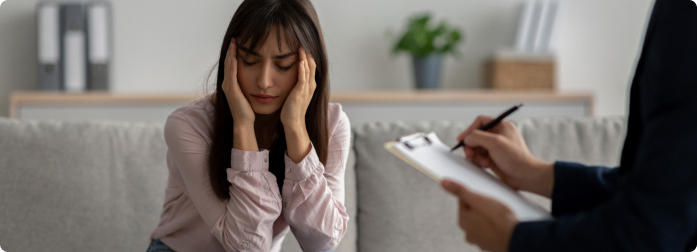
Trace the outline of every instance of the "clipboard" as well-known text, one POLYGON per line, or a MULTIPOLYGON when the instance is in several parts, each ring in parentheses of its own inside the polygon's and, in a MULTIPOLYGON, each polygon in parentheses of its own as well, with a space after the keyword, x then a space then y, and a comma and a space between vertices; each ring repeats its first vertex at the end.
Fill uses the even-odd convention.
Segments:
POLYGON ((460 183, 472 191, 496 199, 509 207, 520 221, 527 221, 552 219, 551 215, 544 209, 526 199, 516 191, 497 178, 486 172, 469 161, 459 156, 452 154, 449 147, 442 143, 435 133, 418 133, 402 137, 396 141, 388 142, 384 144, 385 149, 438 182, 444 178, 460 183))

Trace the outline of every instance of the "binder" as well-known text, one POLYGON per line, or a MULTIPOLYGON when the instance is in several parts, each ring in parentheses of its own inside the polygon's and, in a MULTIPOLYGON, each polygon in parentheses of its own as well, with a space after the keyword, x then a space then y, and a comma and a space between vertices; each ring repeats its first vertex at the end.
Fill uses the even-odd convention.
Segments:
POLYGON ((544 3, 539 1, 534 1, 532 4, 532 14, 529 26, 528 32, 527 39, 525 43, 525 51, 532 51, 535 47, 536 39, 538 35, 540 23, 542 23, 541 18, 544 6, 544 3))
POLYGON ((37 7, 38 54, 39 74, 39 84, 38 86, 40 90, 59 90, 63 89, 62 84, 62 70, 60 29, 60 6, 55 3, 40 3, 37 7))
POLYGON ((89 72, 88 87, 89 90, 109 90, 109 68, 111 55, 110 34, 111 36, 110 21, 110 5, 105 2, 96 2, 88 5, 87 10, 87 19, 88 49, 88 74, 89 72))
POLYGON ((66 91, 85 91, 87 86, 86 56, 86 34, 84 12, 84 6, 80 3, 69 3, 61 6, 61 32, 62 38, 63 80, 63 85, 66 91))
POLYGON ((437 181, 447 178, 463 185, 474 192, 485 195, 498 200, 510 208, 520 221, 525 221, 551 219, 551 215, 541 207, 529 201, 500 180, 463 158, 452 154, 449 147, 443 144, 434 132, 428 134, 424 133, 418 133, 406 136, 394 141, 385 143, 384 147, 390 152, 423 173, 437 181))
POLYGON ((558 7, 558 3, 555 1, 544 1, 540 17, 540 20, 536 29, 536 34, 535 41, 533 47, 533 52, 545 52, 549 51, 549 45, 552 34, 552 29, 554 26, 556 16, 558 7))
POLYGON ((515 46, 516 50, 521 51, 525 51, 529 48, 532 48, 528 44, 530 32, 531 32, 531 25, 533 17, 534 6, 535 2, 532 0, 527 0, 523 5, 523 7, 519 21, 518 32, 516 38, 516 42, 515 46))

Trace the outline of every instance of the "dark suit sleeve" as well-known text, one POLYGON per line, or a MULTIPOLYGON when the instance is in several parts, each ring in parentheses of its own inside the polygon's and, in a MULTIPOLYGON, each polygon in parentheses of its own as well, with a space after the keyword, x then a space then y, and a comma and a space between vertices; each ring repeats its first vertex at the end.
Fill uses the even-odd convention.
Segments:
MULTIPOLYGON (((582 196, 578 198, 581 202, 569 209, 585 204, 590 206, 583 211, 572 214, 560 214, 555 220, 543 221, 522 222, 517 225, 513 233, 510 244, 510 251, 684 251, 685 246, 695 234, 695 223, 697 223, 697 135, 696 124, 673 124, 685 110, 681 109, 679 111, 659 113, 646 126, 651 129, 645 131, 636 158, 634 170, 617 178, 616 190, 601 204, 582 196)), ((592 176, 592 169, 588 172, 575 172, 579 177, 592 176)), ((697 106, 692 106, 690 116, 696 116, 697 106)), ((589 188, 584 186, 578 189, 597 190, 603 186, 589 188)), ((597 179, 594 183, 602 183, 603 179, 597 179)), ((607 195, 600 190, 601 197, 607 195)), ((574 188, 566 188, 567 193, 574 188)), ((563 199, 570 202, 575 199, 563 199)))
POLYGON ((697 7, 691 0, 656 0, 631 92, 628 130, 619 170, 614 182, 608 182, 606 171, 599 169, 584 172, 566 168, 560 175, 565 176, 566 188, 557 190, 578 199, 561 199, 563 195, 558 195, 558 216, 555 220, 522 222, 515 227, 510 242, 509 251, 677 251, 688 251, 688 245, 697 233, 697 7), (574 176, 578 176, 578 181, 597 185, 579 186, 579 190, 599 190, 594 193, 573 193, 574 188, 570 187, 574 176), (584 195, 602 197, 597 200, 585 198, 584 195), (588 178, 595 173, 599 177, 594 180, 588 178), (579 203, 564 203, 564 201, 579 200, 579 203))
POLYGON ((552 196, 552 215, 556 217, 565 214, 571 214, 589 208, 605 201, 610 198, 616 188, 617 179, 619 174, 619 169, 613 169, 605 167, 595 166, 590 167, 581 164, 565 162, 556 162, 554 165, 554 186, 552 196))

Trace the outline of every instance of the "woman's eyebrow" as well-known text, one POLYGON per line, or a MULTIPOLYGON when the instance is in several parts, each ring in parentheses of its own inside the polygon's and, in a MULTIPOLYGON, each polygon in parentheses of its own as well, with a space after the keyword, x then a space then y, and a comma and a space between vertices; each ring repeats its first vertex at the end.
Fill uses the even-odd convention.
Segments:
POLYGON ((260 56, 258 57, 262 56, 260 54, 253 51, 245 47, 241 46, 239 46, 239 49, 247 54, 255 56, 260 56))
POLYGON ((271 57, 274 59, 282 59, 295 55, 297 55, 297 52, 292 52, 284 54, 280 55, 278 55, 271 57))
MULTIPOLYGON (((247 54, 260 57, 262 56, 260 54, 249 49, 243 46, 239 46, 239 49, 247 54)), ((284 54, 271 57, 274 59, 284 59, 294 55, 297 55, 297 52, 292 52, 284 54)))

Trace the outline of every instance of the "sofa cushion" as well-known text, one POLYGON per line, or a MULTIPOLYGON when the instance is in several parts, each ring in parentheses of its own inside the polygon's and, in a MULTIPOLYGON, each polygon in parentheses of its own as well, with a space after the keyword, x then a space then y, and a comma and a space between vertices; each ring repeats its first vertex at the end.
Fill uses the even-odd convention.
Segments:
MULTIPOLYGON (((163 202, 168 173, 166 165, 166 146, 163 136, 163 125, 149 123, 94 122, 26 121, 10 120, 0 116, 0 245, 6 251, 144 251, 148 246, 150 233, 158 224, 163 202)), ((354 153, 351 149, 345 177, 345 203, 350 219, 347 231, 336 252, 356 251, 356 213, 354 153)), ((290 232, 283 244, 283 251, 302 251, 290 232)))
MULTIPOLYGON (((354 128, 354 149, 356 153, 356 166, 358 205, 358 251, 366 252, 375 251, 480 251, 477 247, 466 242, 462 232, 457 225, 457 201, 441 189, 438 183, 392 155, 383 148, 383 143, 394 140, 401 136, 417 132, 434 132, 448 145, 454 145, 456 136, 464 130, 471 122, 430 121, 428 122, 380 122, 370 123, 354 128)), ((558 158, 597 164, 615 165, 624 133, 624 121, 618 117, 597 119, 589 118, 540 118, 515 120, 534 155, 546 160, 554 160, 558 158)), ((550 204, 548 199, 527 193, 523 194, 547 209, 550 204)))
POLYGON ((149 242, 149 234, 157 226, 164 198, 164 191, 168 174, 165 158, 166 150, 161 124, 102 122, 19 121, 0 118, 0 224, 0 243, 5 251, 145 251, 149 242))
POLYGON ((550 162, 557 160, 579 162, 590 165, 615 166, 619 163, 620 153, 626 132, 626 123, 622 116, 592 118, 584 117, 557 117, 525 118, 513 120, 524 138, 531 152, 537 157, 550 162))

